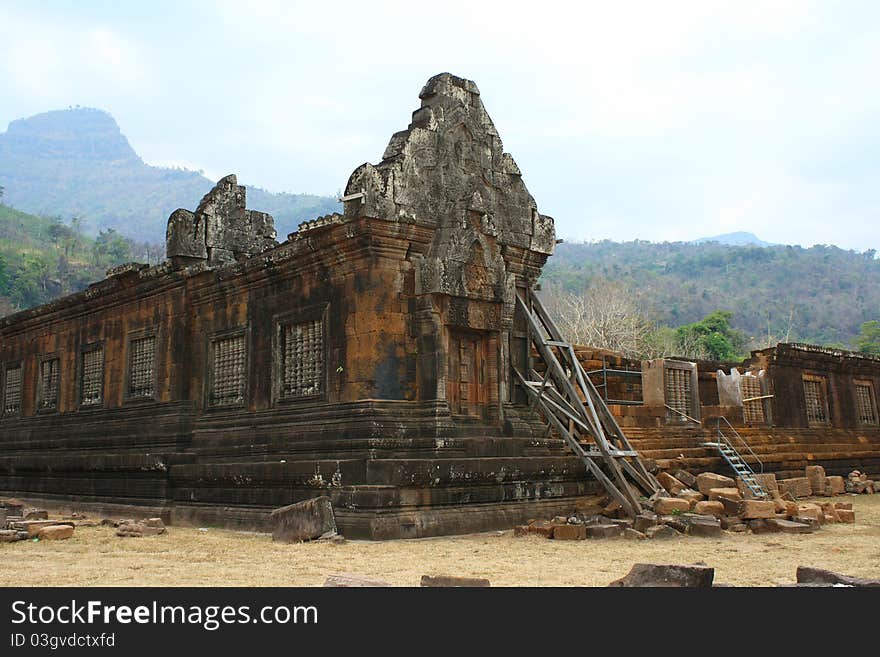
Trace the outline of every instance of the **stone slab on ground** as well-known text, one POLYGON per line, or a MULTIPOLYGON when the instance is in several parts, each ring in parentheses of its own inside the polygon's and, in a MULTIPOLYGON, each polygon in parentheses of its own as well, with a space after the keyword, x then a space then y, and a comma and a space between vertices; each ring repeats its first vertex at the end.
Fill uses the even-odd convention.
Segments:
POLYGON ((434 576, 426 575, 422 575, 420 582, 420 587, 491 587, 490 580, 483 578, 461 577, 457 576, 443 575, 434 576))
POLYGON ((741 504, 742 510, 740 514, 744 519, 774 518, 776 512, 774 501, 758 500, 743 500, 741 504))
POLYGON ((643 533, 632 528, 627 528, 623 530, 622 538, 629 540, 642 540, 647 539, 647 536, 643 533))
POLYGON ((580 524, 559 524, 554 526, 552 536, 553 539, 558 540, 584 540, 587 534, 586 532, 587 528, 586 525, 580 524))
POLYGON ((614 538, 620 536, 624 528, 616 524, 596 524, 584 526, 586 538, 592 539, 601 538, 614 538))
POLYGON ((270 515, 270 522, 273 527, 272 540, 287 543, 298 542, 316 539, 329 532, 337 533, 337 528, 330 497, 322 496, 273 510, 270 515))
POLYGON ((609 587, 676 587, 699 588, 711 588, 714 577, 714 568, 705 566, 693 565, 683 565, 638 563, 633 565, 629 573, 623 577, 610 583, 609 587))
POLYGON ((776 527, 780 533, 794 533, 798 534, 811 533, 815 531, 809 524, 783 519, 766 519, 766 524, 776 527))
POLYGON ((798 566, 796 573, 796 579, 799 584, 839 584, 856 587, 880 587, 880 579, 866 579, 848 576, 823 569, 805 566, 798 566))
POLYGON ((38 535, 39 531, 44 527, 55 525, 67 524, 73 526, 74 522, 68 521, 44 520, 24 520, 10 523, 10 529, 13 529, 27 532, 28 536, 32 538, 38 535))
POLYGON ((325 587, 390 587, 393 585, 388 582, 383 580, 369 578, 352 574, 334 574, 327 577, 323 585, 325 587))
POLYGON ((688 524, 687 530, 687 534, 692 536, 711 537, 717 538, 723 535, 721 525, 719 520, 713 518, 712 520, 704 519, 695 519, 688 524))
POLYGON ((72 537, 74 533, 74 525, 50 525, 41 528, 37 535, 38 538, 42 540, 64 540, 72 537))
POLYGON ((658 539, 662 540, 676 538, 682 534, 668 525, 659 525, 647 529, 645 533, 649 539, 658 539))

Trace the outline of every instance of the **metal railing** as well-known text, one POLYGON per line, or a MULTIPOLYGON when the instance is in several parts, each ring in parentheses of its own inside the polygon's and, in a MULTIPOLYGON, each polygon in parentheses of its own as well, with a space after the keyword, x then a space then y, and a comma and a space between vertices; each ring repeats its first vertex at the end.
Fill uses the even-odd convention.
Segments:
POLYGON ((723 415, 716 418, 717 423, 716 427, 718 436, 739 456, 741 461, 750 469, 752 469, 729 439, 722 429, 721 424, 722 419, 738 440, 759 465, 761 474, 764 472, 764 464, 750 446, 723 415))
POLYGON ((702 426, 702 422, 671 406, 667 404, 664 404, 665 408, 679 415, 688 420, 697 424, 698 425, 702 426))

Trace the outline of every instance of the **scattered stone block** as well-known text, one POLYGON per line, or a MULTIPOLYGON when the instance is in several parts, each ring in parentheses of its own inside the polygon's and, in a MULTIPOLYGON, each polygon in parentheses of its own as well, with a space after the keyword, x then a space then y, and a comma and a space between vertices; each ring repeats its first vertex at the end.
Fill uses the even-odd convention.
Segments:
POLYGON ((673 495, 675 495, 687 487, 685 484, 673 476, 666 472, 659 472, 656 477, 659 484, 668 492, 673 495))
POLYGON ((442 575, 436 576, 422 575, 420 583, 420 587, 490 587, 490 580, 483 578, 461 577, 456 576, 442 575))
POLYGON ((622 535, 624 539, 631 540, 642 540, 647 539, 647 536, 643 533, 632 528, 625 528, 622 535))
POLYGON ((742 520, 737 516, 731 516, 725 515, 718 519, 720 523, 723 530, 730 530, 733 525, 741 524, 742 520))
POLYGON ((848 509, 838 509, 837 512, 840 522, 845 523, 855 523, 855 511, 848 509))
POLYGON ((669 539, 681 536, 679 532, 667 525, 659 525, 647 529, 645 533, 649 539, 669 539))
POLYGON ((705 496, 697 491, 690 489, 682 489, 675 497, 679 499, 683 499, 688 501, 691 509, 699 502, 705 499, 705 496))
POLYGON ((691 473, 685 470, 678 470, 672 475, 677 479, 684 484, 689 488, 696 488, 697 477, 691 473))
POLYGON ((741 504, 741 517, 745 519, 755 519, 770 518, 774 517, 776 512, 774 501, 758 500, 743 500, 741 504))
POLYGON ((585 534, 586 538, 592 539, 601 538, 612 538, 619 537, 624 529, 620 526, 615 524, 596 524, 584 526, 585 534))
POLYGON ((784 519, 766 519, 766 524, 776 528, 780 533, 794 533, 798 534, 811 533, 816 530, 808 524, 784 519))
POLYGON ((738 488, 714 488, 709 490, 708 498, 711 501, 719 500, 723 497, 733 500, 740 500, 744 498, 738 488))
POLYGON ((74 526, 65 524, 66 525, 51 525, 42 527, 38 532, 37 537, 42 540, 61 540, 71 538, 74 533, 74 526))
POLYGON ((698 491, 704 495, 708 495, 710 490, 714 488, 736 488, 736 483, 732 478, 714 473, 708 472, 698 474, 696 483, 698 491))
POLYGON ((830 495, 842 495, 846 492, 845 479, 841 476, 827 476, 827 485, 830 490, 830 495))
POLYGON ((852 510, 852 503, 850 502, 835 502, 834 507, 839 510, 841 509, 845 509, 852 510))
POLYGON ((392 585, 388 582, 383 580, 368 578, 362 576, 350 574, 337 574, 328 576, 323 585, 325 587, 391 587, 392 585))
POLYGON ((18 541, 27 538, 27 533, 18 531, 11 529, 0 529, 0 543, 6 543, 18 541))
POLYGON ((36 537, 41 529, 48 526, 63 524, 68 524, 73 526, 73 522, 67 521, 43 520, 24 520, 12 523, 10 528, 26 532, 30 538, 36 537))
POLYGON ((819 505, 825 518, 825 522, 832 523, 836 523, 841 522, 840 517, 839 519, 838 511, 831 502, 824 502, 819 505))
MULTIPOLYGON (((779 486, 776 477, 775 473, 757 473, 753 476, 756 481, 768 494, 772 498, 777 498, 780 494, 779 486)), ((737 487, 744 499, 756 499, 755 495, 746 485, 742 480, 737 480, 737 487)))
POLYGON ((780 531, 778 526, 770 523, 770 519, 764 518, 758 518, 756 519, 752 519, 748 521, 748 527, 754 534, 776 533, 780 531))
POLYGON ((529 533, 545 537, 546 538, 551 538, 554 530, 554 526, 551 522, 544 520, 535 520, 529 522, 528 529, 529 533))
POLYGON ((725 515, 724 505, 719 501, 715 500, 716 501, 700 501, 696 503, 693 511, 698 514, 709 515, 720 518, 721 516, 725 515))
POLYGON ((880 579, 866 579, 853 577, 833 572, 828 570, 804 566, 798 566, 796 573, 796 581, 800 584, 839 584, 856 587, 880 587, 880 579))
POLYGON ((23 520, 48 520, 48 513, 46 510, 33 508, 24 510, 22 514, 23 520))
POLYGON ((813 518, 821 524, 824 520, 824 514, 818 505, 811 503, 798 504, 797 513, 798 517, 808 517, 813 518))
POLYGON ((116 535, 120 537, 139 537, 160 535, 166 533, 166 529, 163 524, 158 527, 155 523, 148 525, 143 522, 136 522, 132 520, 124 520, 119 523, 117 527, 116 535))
POLYGON ((582 524, 577 525, 567 524, 562 525, 556 524, 553 529, 552 538, 556 540, 584 540, 586 537, 587 526, 582 524))
POLYGON ((823 496, 827 494, 827 477, 823 466, 819 465, 814 465, 812 466, 806 466, 806 477, 809 483, 812 496, 823 496))
POLYGON ((740 516, 742 512, 742 499, 733 499, 726 497, 719 497, 717 501, 721 502, 724 509, 725 515, 732 516, 740 516))
POLYGON ((273 526, 272 540, 289 543, 313 540, 328 532, 337 532, 337 528, 330 497, 322 496, 273 510, 270 515, 270 521, 273 526))
POLYGON ((657 525, 657 517, 656 513, 644 512, 634 518, 633 529, 641 533, 643 533, 650 527, 657 525))
POLYGON ((796 499, 805 497, 809 497, 812 493, 809 480, 805 477, 801 478, 794 478, 778 480, 779 489, 781 494, 789 493, 792 497, 796 499))
POLYGON ((711 588, 714 577, 714 568, 696 565, 675 565, 639 563, 633 565, 629 573, 623 577, 610 583, 609 587, 677 587, 700 588, 711 588))
POLYGON ((657 514, 664 515, 673 513, 674 511, 681 512, 686 512, 690 510, 690 503, 688 500, 677 498, 658 498, 654 504, 654 510, 657 514))
POLYGON ((814 530, 818 530, 821 525, 820 521, 816 517, 808 516, 801 516, 797 515, 797 516, 792 517, 792 520, 801 524, 805 524, 809 526, 814 530))
POLYGON ((687 534, 692 536, 711 537, 716 538, 723 536, 720 521, 716 519, 709 520, 704 519, 690 521, 687 528, 687 534))

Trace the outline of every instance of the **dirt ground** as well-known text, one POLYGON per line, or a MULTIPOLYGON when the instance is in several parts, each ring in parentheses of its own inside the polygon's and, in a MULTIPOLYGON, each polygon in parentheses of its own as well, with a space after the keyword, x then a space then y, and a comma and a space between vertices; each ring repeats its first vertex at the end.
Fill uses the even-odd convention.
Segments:
POLYGON ((855 525, 827 525, 811 535, 729 534, 721 539, 683 537, 666 541, 630 541, 619 539, 561 542, 538 537, 514 538, 512 531, 427 539, 379 542, 351 541, 339 545, 323 542, 300 544, 274 544, 269 535, 224 530, 171 527, 167 535, 141 538, 118 538, 110 527, 78 527, 73 538, 63 541, 24 541, 0 545, 0 586, 320 586, 328 574, 351 573, 382 579, 400 586, 418 586, 422 574, 449 574, 489 578, 493 586, 603 586, 626 573, 634 562, 687 563, 702 561, 716 569, 715 581, 740 586, 770 586, 794 582, 797 565, 821 567, 854 576, 880 578, 880 494, 839 498, 853 501, 857 521, 855 525))

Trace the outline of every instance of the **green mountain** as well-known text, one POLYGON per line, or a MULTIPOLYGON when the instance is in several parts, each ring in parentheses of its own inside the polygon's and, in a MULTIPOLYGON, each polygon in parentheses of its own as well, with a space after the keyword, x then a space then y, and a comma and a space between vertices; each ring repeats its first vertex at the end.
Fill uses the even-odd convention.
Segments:
POLYGON ((717 242, 693 243, 602 242, 561 244, 546 265, 542 280, 545 290, 561 289, 577 293, 604 281, 615 281, 633 298, 645 317, 664 325, 675 326, 696 322, 715 310, 731 311, 733 325, 759 344, 769 332, 774 338, 842 346, 850 345, 864 322, 880 318, 880 261, 873 250, 859 253, 830 246, 799 247, 778 245, 769 247, 724 245, 717 242))
POLYGON ((144 245, 138 247, 112 230, 103 231, 96 239, 81 233, 76 222, 72 225, 64 224, 60 220, 31 215, 14 209, 0 203, 0 316, 50 301, 54 298, 84 289, 91 283, 103 279, 108 267, 136 259, 141 260, 156 259, 158 254, 136 250, 149 248, 144 245))
MULTIPOLYGON (((166 222, 170 213, 180 207, 193 209, 214 183, 199 172, 150 166, 137 155, 111 115, 98 109, 79 108, 49 112, 11 122, 5 133, 0 133, 0 186, 5 188, 4 203, 30 213, 47 216, 82 217, 84 230, 92 235, 109 228, 138 241, 164 243, 166 222)), ((248 187, 248 206, 274 215, 279 238, 283 240, 302 221, 339 210, 336 198, 304 194, 274 194, 255 187, 248 187)))

